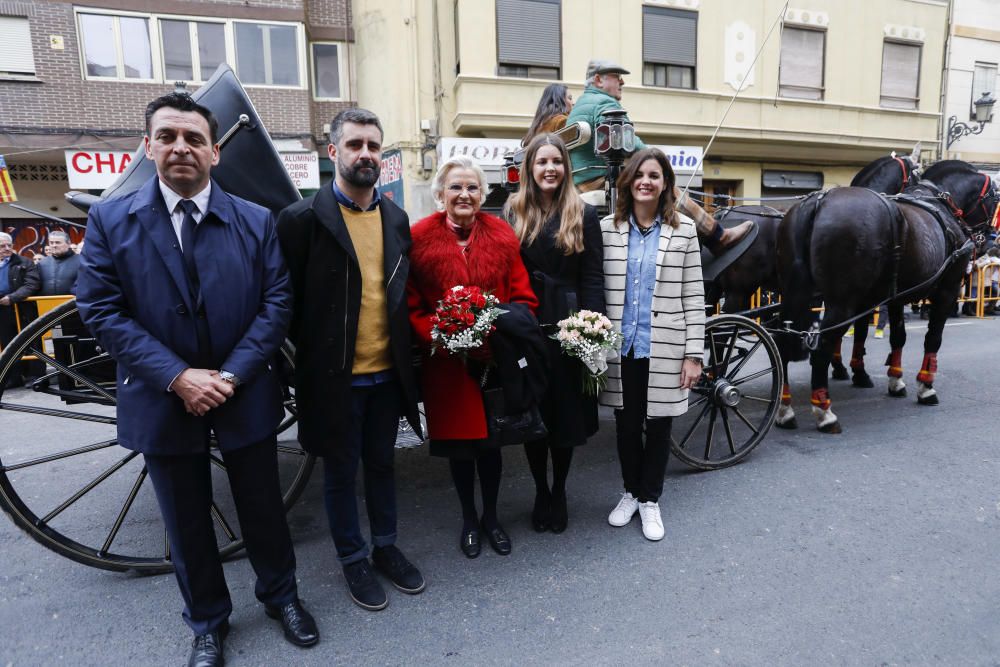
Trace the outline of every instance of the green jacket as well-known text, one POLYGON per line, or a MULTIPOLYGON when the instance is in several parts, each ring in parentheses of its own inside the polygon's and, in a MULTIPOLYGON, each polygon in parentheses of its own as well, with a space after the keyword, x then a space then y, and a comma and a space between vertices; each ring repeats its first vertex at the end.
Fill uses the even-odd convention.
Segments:
MULTIPOLYGON (((603 175, 606 169, 606 162, 594 154, 594 130, 601 119, 601 114, 610 109, 622 109, 621 104, 614 97, 589 83, 576 102, 567 119, 566 124, 568 126, 579 121, 585 121, 590 125, 592 132, 591 139, 584 145, 579 146, 570 152, 574 184, 575 186, 603 175)), ((636 136, 636 151, 646 147, 636 136)))

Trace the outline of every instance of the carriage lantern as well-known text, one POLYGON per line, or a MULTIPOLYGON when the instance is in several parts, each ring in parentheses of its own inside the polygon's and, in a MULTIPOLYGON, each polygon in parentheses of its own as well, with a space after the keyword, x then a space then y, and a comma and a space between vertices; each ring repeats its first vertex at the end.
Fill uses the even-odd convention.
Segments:
POLYGON ((972 126, 958 121, 956 116, 951 116, 948 121, 947 138, 946 148, 948 148, 959 139, 965 136, 979 134, 984 130, 985 124, 992 121, 992 111, 997 99, 987 90, 981 97, 974 102, 975 112, 975 120, 979 126, 972 126))
POLYGON ((616 206, 617 192, 615 185, 622 166, 629 155, 635 151, 635 133, 633 124, 628 120, 626 111, 621 109, 607 110, 601 114, 601 121, 594 130, 594 153, 608 163, 608 173, 605 186, 608 193, 608 200, 611 212, 615 210, 616 206))

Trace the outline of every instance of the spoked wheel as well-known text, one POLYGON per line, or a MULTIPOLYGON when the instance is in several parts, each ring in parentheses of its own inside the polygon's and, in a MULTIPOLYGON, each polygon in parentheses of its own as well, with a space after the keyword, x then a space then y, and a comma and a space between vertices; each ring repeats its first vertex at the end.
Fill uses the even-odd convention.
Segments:
POLYGON ((688 412, 673 421, 671 448, 673 453, 690 466, 705 470, 717 469, 735 464, 749 454, 763 439, 773 424, 779 405, 782 386, 782 369, 776 344, 766 330, 754 321, 744 317, 730 314, 710 318, 706 324, 703 374, 698 384, 690 391, 688 412))
MULTIPOLYGON (((135 571, 148 574, 172 571, 167 539, 142 456, 117 446, 116 432, 115 363, 84 328, 73 300, 45 314, 25 328, 0 355, 0 417, 3 436, 0 446, 0 507, 31 537, 53 551, 85 565, 116 571, 135 571), (47 373, 22 389, 1 389, 14 372, 15 364, 27 356, 45 361, 47 373)), ((294 354, 287 342, 278 361, 285 392, 286 417, 279 428, 278 456, 283 498, 287 510, 303 491, 315 460, 301 449, 296 441, 294 391, 291 380, 294 354)), ((222 557, 234 555, 243 545, 222 457, 214 447, 210 452, 214 498, 211 510, 222 557)))

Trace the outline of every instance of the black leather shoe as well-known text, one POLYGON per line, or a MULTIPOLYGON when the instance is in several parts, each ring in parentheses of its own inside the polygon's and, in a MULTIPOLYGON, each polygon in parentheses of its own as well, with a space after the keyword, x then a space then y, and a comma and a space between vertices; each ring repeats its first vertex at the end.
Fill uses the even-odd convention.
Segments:
POLYGON ((471 559, 479 556, 481 552, 480 531, 476 528, 472 528, 467 530, 463 529, 460 543, 461 549, 465 556, 471 559))
POLYGON ((509 537, 498 522, 488 529, 484 523, 482 529, 486 534, 489 542, 494 551, 500 555, 510 555, 512 548, 511 541, 509 537))
POLYGON ((343 569, 350 596, 354 602, 363 608, 372 611, 377 611, 385 608, 388 604, 388 599, 384 590, 375 577, 367 558, 344 566, 343 569))
POLYGON ((314 619, 308 611, 304 609, 300 600, 297 599, 281 607, 266 605, 265 612, 268 617, 280 620, 284 631, 284 636, 290 643, 302 647, 309 647, 315 645, 319 640, 319 632, 314 619))
POLYGON ((216 631, 201 635, 197 635, 192 642, 192 648, 189 658, 188 667, 221 667, 225 664, 224 657, 223 641, 229 630, 228 622, 224 622, 216 631))
POLYGON ((567 500, 565 495, 553 496, 551 505, 550 516, 550 527, 553 533, 561 533, 566 530, 568 522, 567 500))
POLYGON ((552 497, 547 493, 536 493, 532 514, 532 526, 536 533, 546 532, 550 527, 550 508, 552 497))
POLYGON ((373 548, 372 559, 375 569, 387 577, 397 589, 407 594, 416 595, 425 589, 426 583, 420 572, 403 554, 397 547, 391 546, 373 548))

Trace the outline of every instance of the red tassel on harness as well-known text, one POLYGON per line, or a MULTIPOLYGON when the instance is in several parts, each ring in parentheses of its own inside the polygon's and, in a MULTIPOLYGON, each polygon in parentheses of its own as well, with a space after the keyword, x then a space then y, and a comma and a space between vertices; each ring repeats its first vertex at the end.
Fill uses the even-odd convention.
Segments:
POLYGON ((925 353, 921 369, 916 376, 918 381, 929 387, 932 386, 937 369, 937 353, 925 353))
POLYGON ((831 401, 829 397, 828 390, 824 388, 813 390, 811 398, 811 404, 823 410, 828 410, 831 405, 831 401))
POLYGON ((791 405, 792 397, 790 388, 790 384, 785 383, 782 388, 781 403, 784 405, 791 405))
POLYGON ((888 367, 887 376, 892 377, 899 378, 903 376, 902 361, 902 349, 893 349, 887 357, 885 364, 888 367))

